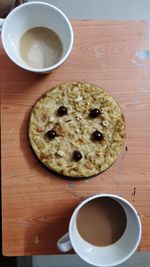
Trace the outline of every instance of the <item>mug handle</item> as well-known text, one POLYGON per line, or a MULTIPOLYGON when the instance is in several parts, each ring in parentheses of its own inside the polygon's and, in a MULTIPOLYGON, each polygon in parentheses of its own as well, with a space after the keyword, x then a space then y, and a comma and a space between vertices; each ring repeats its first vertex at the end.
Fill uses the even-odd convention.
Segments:
POLYGON ((57 247, 59 251, 63 252, 67 252, 72 249, 72 245, 69 237, 69 233, 67 233, 61 237, 57 242, 57 247))
POLYGON ((6 19, 0 18, 0 33, 2 28, 2 27, 5 20, 6 19))

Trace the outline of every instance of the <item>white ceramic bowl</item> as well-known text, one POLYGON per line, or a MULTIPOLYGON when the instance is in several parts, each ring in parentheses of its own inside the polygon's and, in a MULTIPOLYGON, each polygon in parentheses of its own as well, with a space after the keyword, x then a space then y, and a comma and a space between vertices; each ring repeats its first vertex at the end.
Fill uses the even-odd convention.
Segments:
POLYGON ((2 43, 5 50, 8 56, 15 64, 24 69, 30 71, 37 73, 46 73, 50 72, 60 66, 68 57, 72 49, 73 43, 73 30, 70 22, 64 13, 56 7, 52 5, 42 2, 30 2, 21 5, 12 10, 6 18, 2 26, 2 43), (57 63, 52 66, 45 68, 41 68, 37 69, 29 66, 21 59, 19 52, 19 47, 20 39, 25 32, 31 28, 35 27, 44 27, 49 28, 55 32, 60 38, 63 46, 63 53, 60 59, 57 63))

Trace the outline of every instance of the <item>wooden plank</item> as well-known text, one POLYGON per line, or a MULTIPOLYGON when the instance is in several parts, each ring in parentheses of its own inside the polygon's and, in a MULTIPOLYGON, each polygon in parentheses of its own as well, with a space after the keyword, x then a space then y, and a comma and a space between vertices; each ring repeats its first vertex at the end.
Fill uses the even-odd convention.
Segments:
POLYGON ((143 235, 139 250, 150 250, 150 234, 149 230, 150 220, 150 138, 150 126, 149 122, 150 110, 150 61, 146 59, 141 59, 137 56, 139 51, 148 49, 148 23, 141 21, 73 21, 75 40, 73 50, 68 60, 59 68, 48 75, 42 76, 27 72, 14 65, 7 57, 2 48, 0 50, 1 97, 2 105, 1 111, 2 131, 2 202, 3 236, 3 254, 11 256, 20 255, 32 255, 57 254, 56 242, 59 237, 67 231, 70 216, 78 203, 87 196, 100 192, 116 193, 126 198, 134 204, 141 216, 143 227, 143 235), (104 88, 114 96, 123 109, 126 121, 126 149, 114 165, 108 170, 100 175, 88 180, 69 181, 52 174, 41 165, 33 155, 28 143, 27 130, 29 115, 32 106, 39 96, 53 86, 63 82, 73 80, 92 82, 104 88))

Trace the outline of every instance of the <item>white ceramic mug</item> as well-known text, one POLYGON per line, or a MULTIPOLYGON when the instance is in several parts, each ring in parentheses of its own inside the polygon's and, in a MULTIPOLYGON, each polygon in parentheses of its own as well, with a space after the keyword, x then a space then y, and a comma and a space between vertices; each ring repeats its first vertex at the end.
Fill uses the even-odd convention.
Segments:
POLYGON ((110 267, 118 265, 122 263, 128 259, 136 251, 140 241, 141 237, 141 222, 138 214, 134 207, 126 200, 119 196, 111 194, 97 194, 86 199, 77 206, 72 215, 70 220, 69 227, 69 232, 62 237, 58 240, 57 245, 58 249, 62 252, 66 252, 73 248, 78 255, 84 260, 90 264, 101 267, 110 267), (119 240, 114 243, 110 245, 101 247, 91 244, 82 238, 77 228, 77 221, 76 223, 78 213, 81 208, 86 204, 91 201, 97 198, 101 198, 102 197, 111 198, 116 201, 121 205, 125 212, 127 221, 125 230, 119 240))
POLYGON ((0 19, 0 25, 2 28, 1 34, 3 46, 9 58, 16 64, 23 69, 37 73, 46 73, 50 72, 60 66, 68 57, 72 49, 73 43, 73 30, 70 22, 64 13, 56 7, 47 3, 41 2, 30 2, 21 5, 12 10, 5 19, 0 19), (21 58, 19 53, 19 49, 20 39, 25 32, 30 29, 35 27, 45 27, 50 29, 54 31, 58 35, 61 40, 63 48, 63 53, 59 61, 55 65, 45 68, 36 69, 31 67, 24 62, 21 58))

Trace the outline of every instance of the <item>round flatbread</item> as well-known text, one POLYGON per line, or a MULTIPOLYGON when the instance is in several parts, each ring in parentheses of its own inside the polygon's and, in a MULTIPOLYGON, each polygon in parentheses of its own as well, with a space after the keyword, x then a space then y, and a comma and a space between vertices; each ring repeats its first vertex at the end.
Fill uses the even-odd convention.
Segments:
POLYGON ((125 137, 125 124, 123 114, 119 106, 110 94, 93 84, 80 82, 68 82, 51 89, 37 101, 31 112, 29 124, 29 141, 36 155, 43 164, 50 169, 62 175, 77 178, 83 178, 92 176, 100 173, 112 165, 115 161, 123 148, 125 137))

